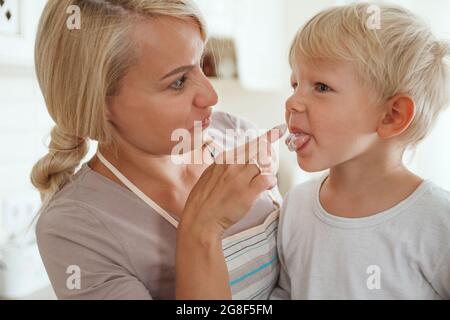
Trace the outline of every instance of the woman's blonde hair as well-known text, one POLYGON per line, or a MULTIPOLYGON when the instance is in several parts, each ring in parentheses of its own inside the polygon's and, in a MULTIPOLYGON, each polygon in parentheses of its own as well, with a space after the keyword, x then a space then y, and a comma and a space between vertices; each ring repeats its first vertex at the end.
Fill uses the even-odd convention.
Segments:
POLYGON ((365 3, 359 3, 343 6, 333 7, 321 12, 306 23, 296 35, 290 51, 290 65, 299 55, 312 60, 319 58, 349 61, 354 65, 361 81, 375 90, 377 95, 376 101, 381 103, 399 93, 409 94, 415 102, 415 113, 413 121, 404 133, 404 140, 407 146, 414 147, 427 136, 440 114, 449 104, 449 67, 447 59, 450 54, 450 47, 448 42, 437 40, 426 24, 408 10, 392 5, 376 5, 365 3))
POLYGON ((49 0, 40 19, 35 48, 35 60, 37 77, 49 113, 56 124, 51 131, 51 140, 48 147, 49 152, 34 165, 31 174, 31 182, 40 192, 44 207, 51 199, 72 177, 77 167, 88 152, 88 139, 115 146, 106 116, 106 105, 107 97, 116 95, 120 87, 120 81, 129 67, 136 63, 138 55, 134 50, 133 40, 129 33, 133 23, 138 20, 162 16, 168 16, 185 20, 193 20, 198 24, 202 38, 206 42, 206 29, 204 21, 197 7, 189 0, 49 0), (80 14, 80 29, 67 28, 69 6, 78 6, 80 14))

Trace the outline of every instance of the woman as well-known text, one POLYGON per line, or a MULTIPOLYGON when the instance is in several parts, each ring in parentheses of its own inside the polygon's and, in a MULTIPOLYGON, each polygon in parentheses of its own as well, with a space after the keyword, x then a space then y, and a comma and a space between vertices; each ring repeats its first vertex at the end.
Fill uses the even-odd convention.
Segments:
MULTIPOLYGON (((198 164, 175 164, 171 152, 176 144, 171 138, 172 131, 182 128, 193 134, 195 121, 200 121, 207 137, 207 127, 223 135, 226 129, 250 129, 251 125, 227 114, 211 111, 217 101, 217 95, 200 67, 206 36, 204 24, 199 12, 189 0, 125 0, 121 1, 91 0, 50 0, 45 7, 39 26, 36 45, 36 70, 39 83, 49 112, 56 124, 52 131, 48 154, 37 162, 31 174, 32 183, 39 189, 43 202, 36 230, 39 249, 57 297, 63 299, 154 299, 230 297, 244 299, 266 298, 276 282, 278 275, 275 240, 279 202, 267 191, 277 184, 273 175, 262 175, 257 165, 249 163, 238 165, 214 164, 215 156, 232 146, 212 138, 191 152, 200 151, 206 160, 198 164), (67 9, 71 4, 80 7, 81 30, 66 29, 67 9), (99 141, 97 155, 75 171, 88 150, 88 139, 99 141), (214 277, 216 268, 222 268, 225 257, 230 279, 214 277), (231 292, 215 291, 225 282, 231 283, 231 292)), ((265 139, 273 140, 277 138, 270 135, 265 139)))

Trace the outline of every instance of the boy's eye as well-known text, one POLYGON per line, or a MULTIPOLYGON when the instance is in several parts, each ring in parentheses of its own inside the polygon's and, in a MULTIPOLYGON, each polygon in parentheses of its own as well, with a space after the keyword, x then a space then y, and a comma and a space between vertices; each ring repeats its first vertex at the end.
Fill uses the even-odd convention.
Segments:
POLYGON ((179 90, 183 89, 186 81, 186 76, 183 76, 183 77, 175 81, 170 87, 175 90, 179 90))
POLYGON ((291 83, 291 86, 293 90, 296 90, 298 86, 298 83, 291 83))
POLYGON ((321 93, 325 92, 328 92, 332 90, 328 85, 322 83, 318 83, 315 85, 315 89, 319 92, 321 93))

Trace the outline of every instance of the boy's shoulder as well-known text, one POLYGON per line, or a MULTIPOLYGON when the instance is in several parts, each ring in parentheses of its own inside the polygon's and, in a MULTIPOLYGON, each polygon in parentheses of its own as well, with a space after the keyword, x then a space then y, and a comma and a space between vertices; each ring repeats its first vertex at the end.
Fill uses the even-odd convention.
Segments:
POLYGON ((430 219, 436 218, 442 221, 443 220, 450 225, 450 192, 430 181, 425 181, 425 191, 422 196, 416 204, 417 207, 421 207, 423 212, 428 210, 430 219))
POLYGON ((409 234, 410 241, 415 244, 416 247, 425 246, 428 252, 432 252, 444 250, 448 250, 450 241, 450 192, 437 185, 429 180, 425 180, 415 193, 406 200, 406 204, 397 219, 394 219, 391 226, 397 226, 397 230, 403 230, 405 234, 409 234))
POLYGON ((449 191, 430 181, 426 181, 423 183, 427 183, 429 186, 429 193, 430 199, 431 199, 444 206, 450 207, 450 191, 449 191))

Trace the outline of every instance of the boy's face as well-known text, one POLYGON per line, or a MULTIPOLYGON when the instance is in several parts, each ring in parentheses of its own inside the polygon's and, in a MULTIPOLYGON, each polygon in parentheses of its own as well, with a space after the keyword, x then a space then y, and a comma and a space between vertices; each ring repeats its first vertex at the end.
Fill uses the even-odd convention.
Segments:
POLYGON ((381 115, 381 108, 377 108, 374 102, 374 90, 366 87, 359 81, 354 67, 348 62, 325 60, 307 60, 299 57, 293 64, 293 70, 291 80, 294 91, 291 97, 286 101, 286 120, 292 133, 303 133, 297 141, 297 161, 302 169, 309 172, 320 171, 343 164, 356 159, 375 147, 379 140, 377 133, 377 128, 381 115))

